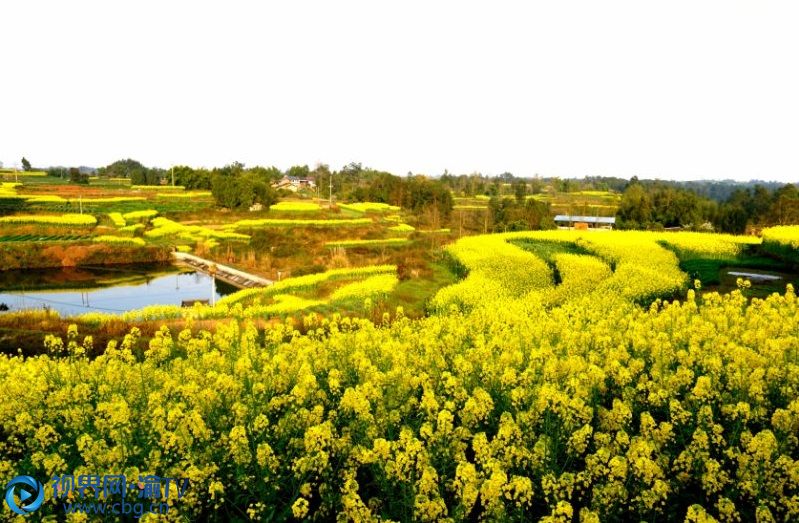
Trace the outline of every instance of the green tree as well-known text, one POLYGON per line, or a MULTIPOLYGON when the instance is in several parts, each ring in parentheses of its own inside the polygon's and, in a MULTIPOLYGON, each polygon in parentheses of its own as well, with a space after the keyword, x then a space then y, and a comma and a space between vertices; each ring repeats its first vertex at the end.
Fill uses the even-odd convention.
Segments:
POLYGON ((775 191, 770 213, 772 222, 780 225, 795 224, 799 224, 799 190, 792 184, 787 184, 775 191))
POLYGON ((291 176, 303 179, 309 178, 310 170, 307 165, 296 165, 289 168, 285 173, 287 176, 291 176))
POLYGON ((176 185, 183 186, 188 189, 211 190, 211 173, 206 169, 195 169, 188 166, 175 166, 173 169, 176 185))
POLYGON ((24 156, 21 160, 22 167, 24 171, 29 171, 32 169, 31 164, 24 156))
POLYGON ((98 175, 117 178, 129 178, 132 184, 139 185, 154 185, 158 183, 158 177, 157 173, 153 172, 138 161, 131 159, 125 159, 116 161, 109 165, 98 170, 98 175))
POLYGON ((625 222, 630 222, 636 226, 644 225, 650 221, 652 217, 652 203, 650 198, 643 186, 639 183, 631 183, 624 192, 617 212, 618 217, 625 222))
POLYGON ((715 223, 718 229, 723 232, 735 234, 741 234, 745 232, 749 215, 741 205, 735 204, 723 204, 719 210, 718 217, 715 223))
POLYGON ((276 193, 260 171, 253 172, 245 170, 244 165, 238 162, 214 170, 211 176, 211 190, 217 205, 232 209, 245 209, 255 203, 259 203, 267 207, 271 206, 277 199, 276 193))
POLYGON ((89 177, 87 173, 81 173, 80 169, 73 167, 69 169, 70 182, 80 184, 89 184, 89 177))
POLYGON ((513 189, 516 200, 520 203, 524 202, 527 194, 527 183, 522 179, 515 179, 512 184, 513 189))

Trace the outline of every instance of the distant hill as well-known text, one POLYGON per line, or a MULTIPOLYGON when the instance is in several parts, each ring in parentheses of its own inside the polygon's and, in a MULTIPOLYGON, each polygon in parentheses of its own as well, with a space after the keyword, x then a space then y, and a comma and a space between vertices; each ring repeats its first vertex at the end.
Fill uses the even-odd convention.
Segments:
MULTIPOLYGON (((93 175, 97 173, 97 168, 92 167, 88 166, 79 166, 78 168, 81 174, 86 174, 93 175)), ((62 166, 50 166, 43 170, 50 172, 60 172, 62 169, 65 173, 69 172, 70 167, 66 166, 62 166)))

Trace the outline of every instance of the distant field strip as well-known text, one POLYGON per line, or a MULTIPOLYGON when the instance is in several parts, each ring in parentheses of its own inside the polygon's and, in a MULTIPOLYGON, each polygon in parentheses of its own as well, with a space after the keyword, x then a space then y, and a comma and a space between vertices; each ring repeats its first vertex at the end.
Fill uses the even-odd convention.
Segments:
POLYGON ((400 207, 378 202, 357 202, 359 203, 345 204, 339 203, 338 208, 362 213, 369 212, 390 212, 399 211, 400 207))
POLYGON ((142 190, 165 191, 181 191, 186 190, 184 186, 158 185, 132 185, 130 189, 137 190, 142 190))
POLYGON ((73 226, 94 226, 98 222, 94 216, 86 214, 64 214, 62 215, 19 215, 0 217, 0 224, 4 223, 17 224, 37 224, 50 225, 73 226))
POLYGON ((344 248, 357 248, 384 247, 403 246, 412 243, 412 241, 406 238, 389 238, 385 239, 359 240, 343 240, 326 242, 326 247, 331 248, 341 247, 344 248))
POLYGON ((311 202, 302 202, 282 201, 284 202, 279 202, 273 205, 269 208, 270 211, 289 212, 317 212, 323 210, 319 204, 311 202))
POLYGON ((191 192, 173 192, 157 193, 156 198, 177 199, 205 198, 212 197, 212 193, 209 191, 193 191, 191 192))
POLYGON ((370 218, 356 218, 354 219, 263 219, 242 220, 224 226, 225 229, 240 229, 266 227, 341 227, 367 225, 374 223, 370 218))

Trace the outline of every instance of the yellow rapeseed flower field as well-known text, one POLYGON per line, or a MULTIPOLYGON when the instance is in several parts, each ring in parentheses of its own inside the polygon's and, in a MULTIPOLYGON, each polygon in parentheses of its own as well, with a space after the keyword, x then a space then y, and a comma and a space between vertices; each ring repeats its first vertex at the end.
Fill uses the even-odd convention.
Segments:
MULTIPOLYGON (((0 379, 5 395, 0 407, 0 482, 24 473, 44 478, 66 473, 187 476, 192 484, 184 497, 171 503, 166 520, 268 521, 298 519, 321 521, 798 521, 799 505, 799 302, 792 286, 765 299, 747 299, 740 290, 697 297, 671 248, 727 256, 749 240, 708 235, 681 238, 673 233, 548 231, 465 237, 447 248, 465 279, 440 291, 431 302, 432 315, 415 321, 397 311, 393 320, 377 324, 368 320, 311 314, 262 327, 254 320, 281 308, 303 311, 313 299, 294 294, 337 280, 359 280, 338 289, 339 299, 364 298, 389 291, 397 282, 394 267, 350 269, 293 278, 272 291, 248 289, 246 299, 225 300, 231 319, 218 321, 212 333, 188 320, 185 330, 160 329, 144 346, 137 328, 92 360, 85 355, 92 342, 72 327, 65 338, 47 336, 45 356, 0 356, 0 379), (523 247, 531 242, 549 253, 523 247)), ((50 485, 42 514, 58 513, 50 485)))
POLYGON ((764 242, 772 242, 788 246, 794 249, 799 248, 799 226, 777 226, 773 227, 767 228, 762 231, 762 237, 764 242))

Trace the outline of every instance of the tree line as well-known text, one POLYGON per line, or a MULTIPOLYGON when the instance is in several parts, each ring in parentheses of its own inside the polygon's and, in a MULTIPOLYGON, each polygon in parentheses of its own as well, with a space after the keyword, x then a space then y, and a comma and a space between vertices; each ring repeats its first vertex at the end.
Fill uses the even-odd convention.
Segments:
POLYGON ((618 228, 625 229, 659 229, 668 228, 711 229, 732 233, 745 233, 747 229, 779 224, 799 224, 799 190, 793 185, 778 182, 719 180, 679 181, 625 179, 621 178, 592 176, 581 179, 563 179, 555 177, 543 177, 519 178, 507 172, 493 178, 477 173, 456 176, 446 172, 439 178, 456 196, 469 197, 484 195, 492 198, 489 204, 490 220, 494 225, 487 225, 486 230, 514 230, 521 227, 546 228, 551 224, 549 220, 538 221, 536 217, 519 219, 520 216, 534 216, 540 209, 524 201, 525 195, 544 192, 557 193, 571 193, 581 191, 608 191, 622 194, 616 214, 618 228))
MULTIPOLYGON (((621 193, 621 199, 616 214, 618 228, 626 229, 656 229, 669 228, 712 229, 733 233, 744 233, 747 228, 799 222, 799 191, 794 185, 774 182, 718 180, 680 181, 646 180, 591 176, 580 179, 564 179, 556 177, 517 177, 508 172, 495 177, 476 173, 455 175, 446 171, 438 177, 414 175, 399 176, 353 162, 334 172, 328 165, 320 164, 311 169, 306 165, 294 165, 283 171, 276 167, 246 166, 238 162, 211 169, 177 166, 170 170, 155 167, 149 168, 132 159, 125 159, 97 170, 99 177, 126 177, 135 185, 151 185, 174 182, 191 190, 210 190, 219 206, 240 210, 258 202, 267 207, 282 195, 272 185, 285 175, 315 181, 315 188, 304 195, 334 200, 381 202, 401 206, 432 225, 446 224, 452 215, 453 197, 489 196, 488 211, 480 228, 489 231, 551 228, 553 224, 549 205, 527 197, 542 192, 569 193, 589 190, 621 193)), ((75 182, 87 182, 84 174, 70 170, 75 182)))
POLYGON ((283 171, 274 166, 266 167, 258 166, 248 167, 238 162, 212 169, 177 166, 169 170, 146 167, 137 161, 129 159, 115 162, 98 170, 97 176, 111 178, 119 177, 129 178, 134 185, 155 185, 167 183, 183 186, 188 190, 210 190, 218 206, 234 209, 245 209, 257 202, 268 208, 282 195, 272 185, 285 176, 311 180, 315 183, 315 188, 304 190, 306 196, 315 196, 323 199, 353 201, 369 201, 401 206, 429 224, 438 227, 449 219, 453 204, 452 194, 448 187, 439 180, 417 175, 402 177, 363 166, 359 163, 351 163, 334 172, 324 163, 311 169, 306 165, 294 165, 283 171))
POLYGON ((646 228, 653 229, 675 227, 695 229, 712 229, 724 232, 739 234, 746 232, 749 227, 758 228, 773 225, 799 224, 799 191, 794 184, 760 185, 734 188, 722 202, 700 195, 696 190, 657 182, 643 182, 633 178, 625 187, 617 213, 618 227, 632 229, 646 228))

